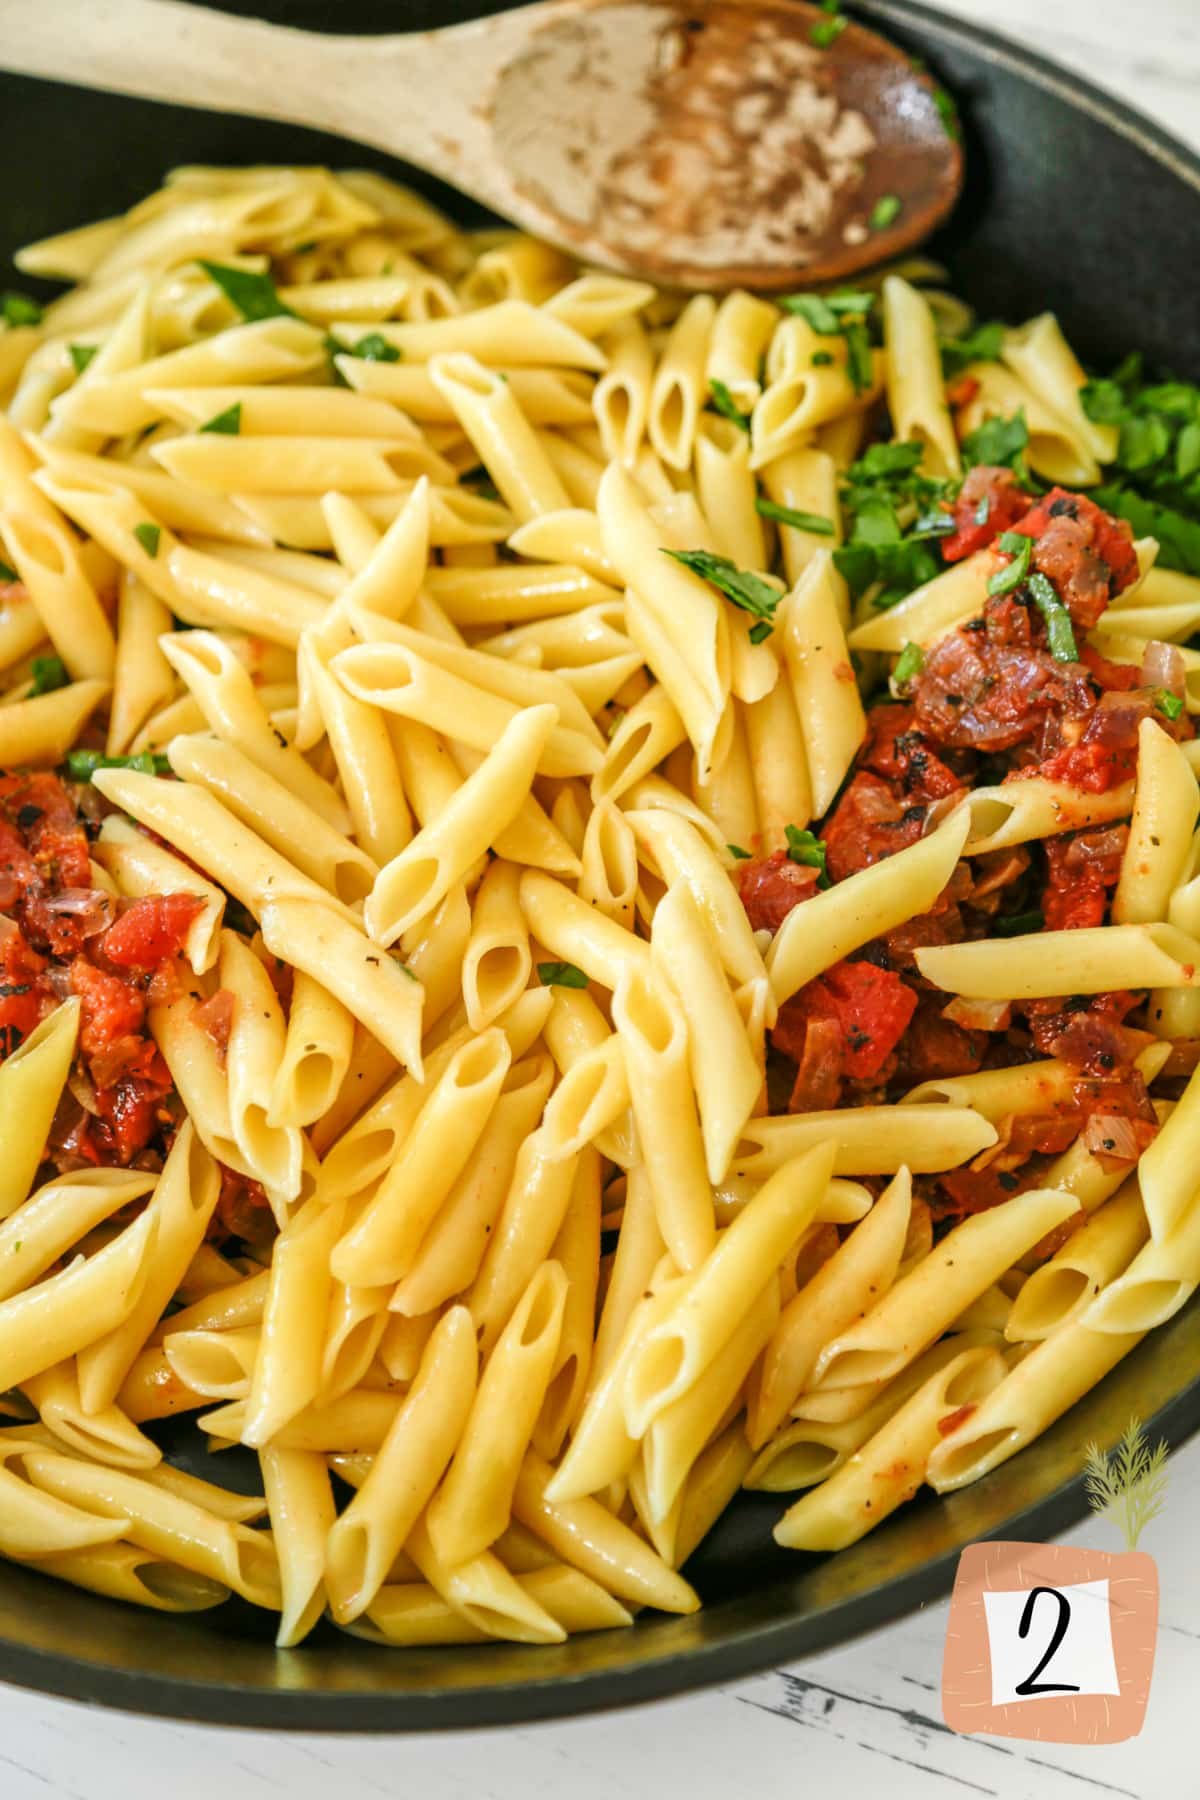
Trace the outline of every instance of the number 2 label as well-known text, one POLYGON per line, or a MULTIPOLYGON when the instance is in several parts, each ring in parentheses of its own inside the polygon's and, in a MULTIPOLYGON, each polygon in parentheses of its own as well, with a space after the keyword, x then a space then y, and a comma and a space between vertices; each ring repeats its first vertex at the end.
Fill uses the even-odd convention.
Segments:
POLYGON ((1112 1634, 1109 1581, 1105 1579, 1061 1586, 1037 1585, 1027 1589, 995 1590, 983 1592, 991 1670, 991 1699, 994 1706, 1065 1694, 1120 1694, 1112 1634))

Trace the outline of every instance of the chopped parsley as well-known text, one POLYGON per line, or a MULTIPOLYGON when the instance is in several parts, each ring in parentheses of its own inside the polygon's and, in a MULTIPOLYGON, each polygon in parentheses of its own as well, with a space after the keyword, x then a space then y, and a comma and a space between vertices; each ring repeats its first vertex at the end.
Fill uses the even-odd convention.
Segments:
POLYGON ((402 361, 402 350, 393 344, 379 331, 366 334, 352 346, 337 345, 338 352, 351 355, 359 359, 371 362, 394 363, 402 361))
POLYGON ((1166 689, 1161 689, 1156 693, 1155 703, 1157 708, 1168 720, 1173 721, 1177 720, 1183 712, 1185 703, 1183 699, 1166 689))
POLYGON ((902 210, 902 202, 899 196, 893 193, 882 195, 872 209, 868 221, 869 229, 874 230, 884 230, 891 226, 899 216, 902 210))
POLYGON ((840 290, 827 295, 799 294, 783 296, 779 302, 785 311, 804 318, 814 331, 823 335, 839 335, 844 339, 847 355, 847 373, 856 393, 866 392, 871 387, 874 375, 870 327, 876 296, 868 291, 840 290))
POLYGON ((1029 443, 1028 428, 1023 408, 1010 419, 995 417, 988 419, 962 440, 963 462, 969 467, 981 464, 1012 467, 1023 481, 1029 479, 1024 464, 1024 455, 1029 443))
POLYGON ((798 864, 813 867, 818 871, 817 887, 822 889, 831 886, 827 871, 827 847, 823 840, 807 829, 801 829, 791 824, 786 824, 785 831, 788 858, 798 864))
POLYGON ((998 548, 1010 556, 1011 561, 990 576, 987 583, 987 591, 990 596, 997 597, 1012 592, 1025 581, 1029 573, 1033 548, 1032 539, 1019 533, 1003 532, 998 541, 998 548))
POLYGON ((209 419, 198 428, 200 433, 227 435, 236 435, 240 434, 241 416, 241 402, 236 402, 209 419))
POLYGON ((42 321, 43 311, 39 303, 30 296, 14 291, 7 291, 0 295, 0 315, 7 326, 12 327, 36 325, 42 321))
POLYGON ((1029 575, 1027 583, 1030 595, 1046 625, 1048 646, 1053 657, 1062 662, 1078 662, 1078 650, 1069 613, 1049 579, 1038 570, 1029 575))
POLYGON ((1002 349, 1005 327, 997 321, 978 325, 970 332, 959 338, 940 338, 939 343, 943 372, 948 378, 957 375, 971 362, 999 360, 1002 349))
POLYGON ((1094 492, 1096 503, 1128 520, 1137 535, 1154 535, 1160 540, 1159 566, 1200 575, 1200 386, 1177 380, 1146 381, 1141 356, 1134 353, 1107 378, 1090 380, 1080 392, 1083 409, 1095 423, 1118 426, 1119 436, 1111 484, 1094 492))
POLYGON ((564 962, 545 962, 537 964, 537 973, 542 984, 551 987, 560 987, 572 989, 585 989, 588 985, 588 977, 584 971, 572 963, 564 962))
POLYGON ((922 649, 917 643, 907 642, 897 660, 892 672, 892 683, 896 690, 902 690, 909 686, 924 667, 925 657, 922 649))
POLYGON ((835 42, 849 22, 840 12, 840 0, 820 0, 820 9, 826 16, 814 24, 809 35, 811 44, 818 49, 827 49, 835 42))
POLYGON ((823 536, 833 536, 835 528, 832 521, 825 516, 787 507, 763 496, 758 496, 755 502, 756 510, 761 516, 800 530, 823 536))
POLYGON ((1037 932, 1043 929, 1044 918, 1040 909, 1016 913, 995 916, 991 923, 991 929, 994 935, 1001 937, 1012 937, 1037 932))
POLYGON ((257 273, 201 259, 200 266, 227 297, 246 322, 254 322, 276 317, 297 317, 294 311, 282 301, 271 277, 265 273, 257 273))
POLYGON ((713 378, 709 383, 713 408, 723 416, 734 423, 737 427, 748 434, 751 428, 750 416, 740 410, 727 385, 719 380, 713 378))
POLYGON ((68 346, 69 356, 77 374, 83 374, 97 353, 99 346, 73 343, 68 346))
POLYGON ((62 659, 55 655, 34 658, 32 665, 32 675, 31 696, 36 697, 60 689, 68 684, 69 676, 62 659))
POLYGON ((735 860, 749 860, 753 857, 751 852, 740 846, 731 843, 726 845, 726 849, 735 860))
POLYGON ((161 527, 156 523, 147 521, 140 523, 133 527, 133 535, 146 554, 153 559, 157 556, 161 537, 161 527))
POLYGON ((842 486, 842 503, 851 520, 847 543, 833 551, 833 560, 857 598, 875 584, 880 588, 874 599, 875 607, 888 608, 939 573, 943 564, 925 540, 954 528, 949 514, 932 510, 953 492, 955 483, 926 476, 919 470, 925 447, 917 440, 873 444, 847 472, 842 486), (906 528, 901 519, 910 520, 916 520, 906 528))
POLYGON ((739 570, 730 559, 702 550, 678 551, 664 548, 663 553, 680 563, 714 587, 735 605, 753 616, 756 621, 749 634, 752 642, 758 643, 771 634, 781 590, 760 576, 748 571, 739 570))
POLYGON ((831 365, 834 360, 830 352, 819 350, 812 353, 809 364, 813 367, 823 367, 831 365))
POLYGON ((171 773, 168 757, 159 753, 143 752, 136 755, 109 757, 98 751, 86 750, 73 750, 66 756, 65 765, 68 778, 80 782, 90 782, 96 771, 104 769, 127 769, 160 777, 171 773))

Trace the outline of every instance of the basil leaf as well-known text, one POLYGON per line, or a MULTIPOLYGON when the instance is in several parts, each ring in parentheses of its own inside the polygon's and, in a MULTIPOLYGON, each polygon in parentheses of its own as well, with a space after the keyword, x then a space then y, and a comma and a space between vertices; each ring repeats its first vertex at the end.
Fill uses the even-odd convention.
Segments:
POLYGON ((892 682, 897 689, 901 689, 909 685, 922 670, 925 662, 924 652, 920 646, 912 642, 907 642, 904 647, 892 671, 892 682))
POLYGON ((373 332, 365 335, 352 346, 338 346, 339 350, 364 361, 387 363, 394 363, 402 360, 402 351, 379 332, 373 332))
POLYGON ((884 230, 894 223, 901 213, 903 204, 899 196, 893 193, 883 195, 875 204, 868 219, 869 230, 884 230))
POLYGON ((990 322, 976 327, 970 332, 958 338, 942 338, 939 343, 944 375, 949 376, 957 375, 970 363, 980 361, 994 361, 999 360, 1003 344, 1005 328, 1000 322, 990 322))
POLYGON ((83 374, 97 353, 99 346, 72 343, 68 347, 69 356, 77 374, 83 374))
POLYGON ((159 776, 167 775, 171 773, 169 759, 164 755, 147 751, 136 755, 109 757, 98 751, 84 750, 72 750, 66 757, 65 764, 68 777, 74 781, 89 782, 97 769, 122 768, 159 776))
POLYGON ((788 823, 785 827, 788 858, 799 864, 816 868, 818 872, 817 888, 826 888, 830 885, 827 869, 827 848, 825 842, 807 829, 801 829, 788 823))
POLYGON ((198 428, 200 433, 227 435, 236 435, 240 434, 241 412, 241 402, 236 402, 212 417, 198 428))
POLYGON ((762 516, 799 530, 822 536, 831 536, 835 534, 834 523, 825 516, 787 507, 768 498, 759 495, 755 502, 756 511, 762 516))
POLYGON ((32 665, 32 681, 31 696, 37 696, 57 690, 67 685, 69 680, 68 672, 61 658, 56 655, 34 658, 32 665))
POLYGON ((140 523, 133 527, 133 534, 138 543, 149 557, 153 558, 157 557, 161 535, 161 528, 158 524, 149 521, 140 523))
POLYGON ((1173 721, 1177 720, 1183 712, 1185 703, 1182 698, 1165 689, 1160 689, 1156 695, 1155 703, 1157 708, 1168 720, 1173 721))
POLYGON ((703 550, 679 551, 664 548, 663 552, 708 582, 737 606, 762 621, 765 628, 754 641, 759 641, 770 632, 774 622, 775 610, 782 595, 780 590, 756 574, 741 570, 729 559, 703 550))
POLYGON ((752 859, 752 853, 738 845, 732 844, 727 844, 726 849, 733 856, 735 860, 748 860, 752 859))
POLYGON ((1028 537, 1006 532, 999 538, 999 547, 1011 556, 1011 560, 988 578, 987 592, 990 596, 997 597, 1011 592, 1022 584, 1028 575, 1032 556, 1032 540, 1028 537))
POLYGON ((847 349, 847 371, 856 395, 869 391, 874 378, 874 365, 869 335, 865 323, 855 322, 845 326, 844 333, 847 349))
POLYGON ((1049 579, 1038 570, 1028 577, 1029 592, 1047 627, 1047 643, 1053 657, 1062 662, 1078 662, 1078 650, 1069 613, 1049 579))
POLYGON ((298 317, 281 299, 269 274, 244 270, 199 258, 201 267, 232 303, 245 321, 252 322, 282 316, 298 317))
POLYGON ((751 427, 750 416, 739 409, 727 385, 719 380, 713 378, 709 383, 714 409, 749 435, 751 427))
POLYGON ((42 320, 43 310, 39 303, 31 297, 19 292, 7 291, 0 295, 0 315, 7 326, 12 327, 37 325, 42 320))
POLYGON ((1012 466, 1028 447, 1029 435, 1024 409, 1020 409, 1011 419, 993 418, 987 420, 963 440, 962 447, 964 462, 969 466, 984 464, 991 466, 1012 466))
POLYGON ((574 989, 585 989, 588 985, 588 977, 583 970, 568 962, 546 962, 537 964, 537 973, 542 984, 546 986, 574 989))

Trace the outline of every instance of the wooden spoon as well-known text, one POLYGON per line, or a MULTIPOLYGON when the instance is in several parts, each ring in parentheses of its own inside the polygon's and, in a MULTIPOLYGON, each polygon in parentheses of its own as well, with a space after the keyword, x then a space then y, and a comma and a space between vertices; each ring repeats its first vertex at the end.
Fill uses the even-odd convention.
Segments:
POLYGON ((528 230, 593 263, 681 285, 773 287, 837 280, 910 248, 946 216, 961 186, 962 154, 936 103, 934 84, 883 37, 798 0, 550 0, 435 31, 375 37, 335 36, 277 27, 167 0, 0 0, 0 61, 14 71, 192 106, 283 119, 360 140, 435 174, 528 230))

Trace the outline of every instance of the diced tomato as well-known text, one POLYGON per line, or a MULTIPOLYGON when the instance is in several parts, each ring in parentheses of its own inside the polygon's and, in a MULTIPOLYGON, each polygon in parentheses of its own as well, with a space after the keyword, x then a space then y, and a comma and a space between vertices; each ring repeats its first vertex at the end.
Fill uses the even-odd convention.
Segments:
POLYGON ((900 804, 885 780, 867 770, 860 770, 852 779, 822 829, 827 853, 827 869, 834 883, 917 842, 923 836, 926 812, 924 804, 900 804))
POLYGON ((1012 469, 979 464, 970 470, 964 480, 953 508, 955 533, 941 541, 942 556, 946 562, 953 563, 983 549, 1027 514, 1031 503, 1030 496, 1019 485, 1012 469))
POLYGON ((902 704, 883 704, 872 709, 867 718, 868 738, 859 756, 859 764, 884 778, 909 802, 924 803, 948 797, 961 789, 961 780, 939 757, 917 727, 913 707, 902 704))
POLYGON ((1109 891, 1119 879, 1123 852, 1128 833, 1125 827, 1110 830, 1082 832, 1073 837, 1048 838, 1045 847, 1048 869, 1048 884, 1043 896, 1042 907, 1046 929, 1061 930, 1100 926, 1104 921, 1109 891))
POLYGON ((259 1242, 267 1229, 273 1229, 273 1221, 268 1196, 260 1183, 221 1164, 221 1189, 207 1235, 211 1239, 239 1238, 259 1242))
POLYGON ((0 1057, 6 1056, 19 1047, 53 1003, 41 979, 47 960, 33 950, 15 923, 0 922, 3 935, 0 939, 0 1057))
POLYGON ((0 802, 9 820, 19 828, 38 871, 44 880, 52 880, 58 888, 82 888, 91 886, 88 842, 68 792, 57 776, 47 771, 19 771, 0 776, 0 802))
POLYGON ((1066 747, 1035 766, 1014 772, 1010 779, 1016 779, 1023 775, 1036 776, 1090 793, 1106 793, 1133 777, 1136 769, 1136 747, 1132 751, 1096 742, 1089 742, 1066 747))
POLYGON ((1088 669, 1101 688, 1107 691, 1132 691, 1142 684, 1140 665, 1114 662, 1104 656, 1093 645, 1084 643, 1080 648, 1080 660, 1088 669))
POLYGON ((85 1057, 92 1057, 106 1050, 115 1040, 141 1031, 145 1011, 143 998, 118 977, 98 968, 79 955, 70 966, 70 990, 81 997, 80 1047, 85 1057))
POLYGON ((811 897, 816 890, 819 872, 815 867, 798 863, 790 858, 786 851, 777 851, 768 856, 753 858, 739 863, 735 873, 739 894, 752 928, 776 932, 794 906, 811 897))
POLYGON ((1003 599, 989 602, 982 621, 948 634, 931 649, 914 691, 917 727, 937 745, 996 752, 1035 742, 1039 747, 1049 732, 1056 744, 1062 719, 1087 714, 1096 702, 1085 671, 1079 664, 1061 662, 1032 642, 1029 610, 1003 599))
POLYGON ((125 1165, 146 1146, 160 1124, 159 1111, 164 1095, 170 1091, 170 1078, 162 1066, 162 1079, 124 1077, 113 1086, 97 1090, 96 1101, 99 1116, 109 1142, 101 1144, 118 1164, 125 1165))
POLYGON ((1002 1169, 993 1164, 978 1170, 969 1167, 948 1172, 938 1177, 938 1184, 945 1197, 935 1201, 935 1214, 940 1219, 967 1217, 990 1209, 1012 1198, 1024 1185, 1022 1177, 1013 1171, 1002 1169))
POLYGON ((988 1033, 968 1030, 943 1016, 945 996, 938 994, 921 996, 918 1007, 901 1045, 901 1062, 906 1078, 914 1084, 921 1081, 943 1079, 977 1072, 982 1066, 989 1044, 988 1033))
POLYGON ((102 936, 98 949, 108 962, 119 967, 145 972, 154 970, 167 960, 182 952, 188 931, 202 909, 202 902, 190 893, 145 896, 137 899, 102 936))
POLYGON ((1093 628, 1108 604, 1136 580, 1139 572, 1130 523, 1101 510, 1088 496, 1054 487, 1009 529, 1034 540, 1032 565, 1052 582, 1077 627, 1093 628))
POLYGON ((917 1006, 917 995, 896 973, 866 961, 842 961, 809 984, 782 1007, 772 1039, 774 1046, 795 1059, 805 1077, 802 1088, 808 1111, 835 1104, 839 1078, 868 1082, 880 1077, 917 1006), (811 1097, 819 1090, 820 1106, 811 1097))

